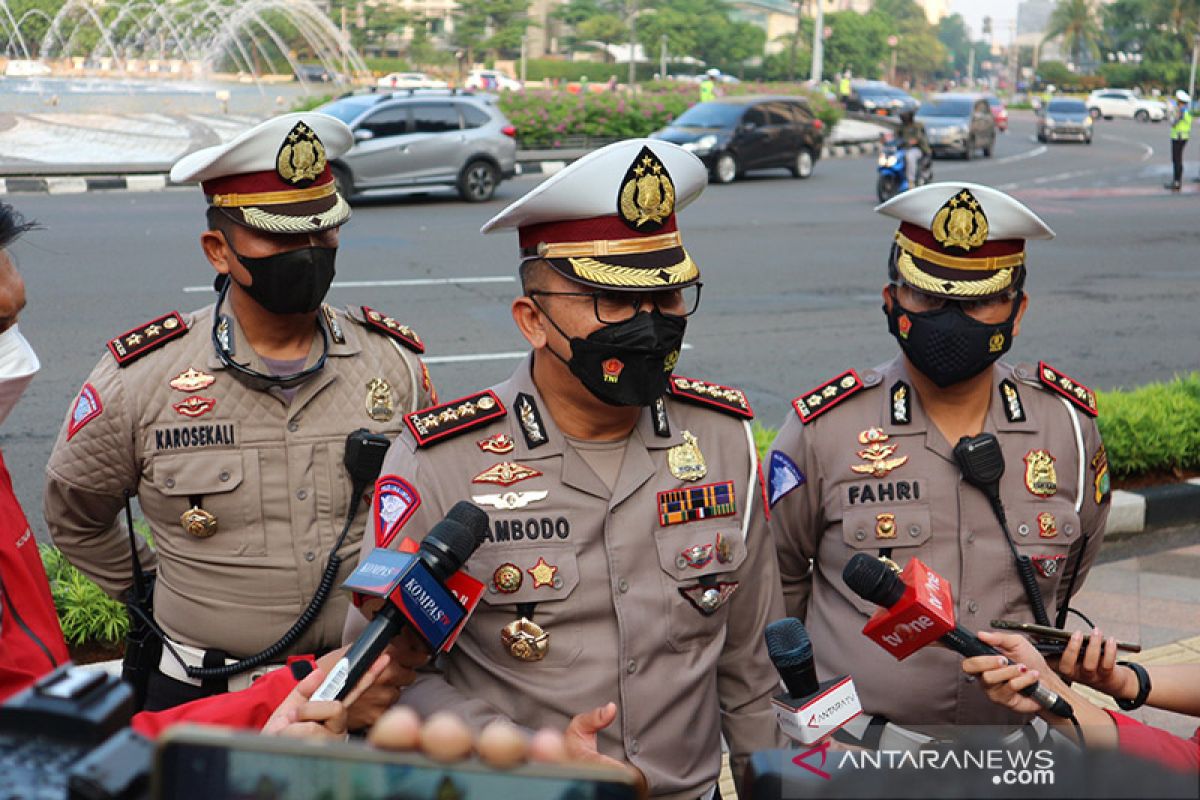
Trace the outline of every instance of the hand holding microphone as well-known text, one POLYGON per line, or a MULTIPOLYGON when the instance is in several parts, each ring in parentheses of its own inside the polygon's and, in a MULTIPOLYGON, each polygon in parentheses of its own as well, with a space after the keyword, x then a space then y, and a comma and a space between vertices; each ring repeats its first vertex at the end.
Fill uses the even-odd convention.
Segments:
MULTIPOLYGON (((901 577, 881 561, 859 552, 846 564, 842 578, 856 594, 881 607, 862 631, 900 660, 931 643, 938 642, 968 658, 982 656, 1003 656, 999 651, 987 644, 955 622, 950 585, 917 558, 911 559, 901 577)), ((1022 694, 1035 700, 1043 708, 1069 720, 1074 716, 1071 706, 1053 692, 1036 682, 1022 689, 1022 694)))

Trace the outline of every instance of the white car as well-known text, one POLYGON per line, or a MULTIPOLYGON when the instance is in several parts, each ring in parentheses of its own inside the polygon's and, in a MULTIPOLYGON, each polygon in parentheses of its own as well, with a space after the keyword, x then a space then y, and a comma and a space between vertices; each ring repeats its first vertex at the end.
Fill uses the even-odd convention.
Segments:
POLYGON ((444 89, 449 87, 446 81, 433 79, 421 72, 393 72, 378 79, 377 87, 396 89, 444 89))
POLYGON ((501 72, 496 70, 481 69, 471 71, 463 84, 468 89, 489 91, 504 90, 519 90, 523 88, 520 81, 516 80, 501 72))
POLYGON ((1123 118, 1135 119, 1140 122, 1161 121, 1166 118, 1167 110, 1165 103, 1157 100, 1148 100, 1127 89, 1102 89, 1091 92, 1086 102, 1089 112, 1093 119, 1102 117, 1106 119, 1123 118))

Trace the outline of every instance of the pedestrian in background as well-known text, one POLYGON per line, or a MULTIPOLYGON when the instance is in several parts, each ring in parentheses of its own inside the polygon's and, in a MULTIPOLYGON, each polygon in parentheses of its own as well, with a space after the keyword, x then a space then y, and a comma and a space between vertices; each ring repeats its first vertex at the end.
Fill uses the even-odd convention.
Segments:
POLYGON ((720 71, 714 68, 707 71, 700 84, 700 102, 710 102, 716 99, 716 81, 720 75, 720 71))
POLYGON ((1190 137, 1190 132, 1192 124, 1191 99, 1187 92, 1178 89, 1175 96, 1175 102, 1171 104, 1172 119, 1171 136, 1171 148, 1173 175, 1172 181, 1164 186, 1174 192, 1180 192, 1183 172, 1183 152, 1190 137))

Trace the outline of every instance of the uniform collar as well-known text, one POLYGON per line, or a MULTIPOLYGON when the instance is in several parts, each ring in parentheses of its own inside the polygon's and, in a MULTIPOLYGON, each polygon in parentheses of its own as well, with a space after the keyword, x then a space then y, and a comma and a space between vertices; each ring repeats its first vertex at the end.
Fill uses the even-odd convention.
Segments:
MULTIPOLYGON (((331 326, 323 309, 318 312, 318 324, 325 329, 329 337, 329 357, 344 357, 357 355, 362 351, 360 334, 349 322, 347 314, 337 315, 337 311, 329 307, 335 315, 336 326, 331 326)), ((228 300, 222 308, 222 313, 229 321, 233 347, 233 355, 241 364, 248 360, 251 368, 261 372, 270 372, 258 353, 248 344, 245 334, 228 300)), ((202 333, 207 338, 216 306, 209 306, 193 315, 193 328, 204 327, 202 333)), ((306 361, 306 366, 319 357, 322 342, 320 336, 315 333, 306 361)), ((224 370, 225 366, 214 349, 210 348, 207 361, 210 368, 224 370)))
MULTIPOLYGON (((985 430, 1001 432, 1034 432, 1040 429, 1033 401, 1037 390, 1026 383, 1034 377, 1033 368, 1025 364, 1015 366, 997 361, 992 368, 992 384, 989 407, 985 420, 985 430), (1005 395, 1002 384, 1007 381, 1015 391, 1026 419, 1010 421, 1005 409, 1005 395)), ((914 386, 907 362, 902 355, 897 355, 894 359, 863 374, 862 379, 868 385, 879 382, 885 390, 880 400, 882 428, 889 435, 925 434, 931 426, 914 386), (908 405, 911 421, 907 424, 898 424, 893 421, 892 406, 897 385, 902 382, 907 388, 908 405)))

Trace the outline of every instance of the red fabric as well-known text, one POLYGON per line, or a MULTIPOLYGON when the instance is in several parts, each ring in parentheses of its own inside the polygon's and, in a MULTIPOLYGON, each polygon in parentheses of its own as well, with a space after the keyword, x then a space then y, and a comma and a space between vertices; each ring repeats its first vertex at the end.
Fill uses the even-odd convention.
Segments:
POLYGON ((1191 774, 1200 774, 1200 727, 1189 740, 1160 729, 1149 726, 1120 713, 1107 710, 1117 726, 1119 747, 1121 751, 1160 763, 1175 770, 1191 774))
POLYGON ((535 248, 540 243, 579 242, 597 240, 613 240, 636 239, 646 236, 667 234, 677 231, 676 218, 674 214, 668 216, 661 228, 642 233, 632 228, 614 214, 583 219, 561 220, 519 227, 519 247, 524 248, 535 248))
MULTIPOLYGON (((987 241, 977 248, 973 248, 965 257, 974 258, 984 258, 1015 254, 1025 251, 1025 239, 1006 239, 987 241)), ((959 248, 949 249, 941 245, 934 237, 931 231, 914 224, 903 221, 900 226, 900 232, 912 241, 922 245, 934 251, 958 257, 964 257, 959 248)))
POLYGON ((35 538, 13 491, 10 476, 0 454, 0 702, 30 685, 38 678, 69 658, 35 538))
MULTIPOLYGON (((159 712, 142 712, 132 718, 131 727, 140 734, 152 738, 156 737, 172 726, 179 724, 216 725, 249 730, 260 730, 278 706, 293 690, 298 682, 288 667, 273 671, 254 682, 250 687, 241 691, 204 698, 159 712)), ((315 667, 315 661, 310 656, 299 659, 308 661, 315 667)))
POLYGON ((302 188, 310 188, 322 186, 332 182, 333 178, 330 168, 327 164, 324 170, 309 186, 301 187, 286 183, 274 169, 264 171, 243 173, 211 179, 201 183, 202 192, 209 197, 219 194, 248 194, 268 192, 293 191, 302 188))

